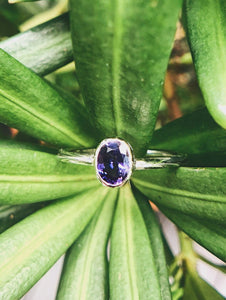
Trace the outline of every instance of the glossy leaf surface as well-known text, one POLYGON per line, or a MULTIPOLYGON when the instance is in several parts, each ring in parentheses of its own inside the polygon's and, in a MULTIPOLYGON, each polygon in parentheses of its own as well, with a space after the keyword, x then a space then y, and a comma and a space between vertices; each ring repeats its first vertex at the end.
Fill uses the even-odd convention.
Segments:
POLYGON ((96 146, 94 135, 91 126, 88 121, 86 112, 84 108, 80 103, 72 102, 61 97, 56 90, 49 86, 45 81, 21 64, 16 60, 0 49, 0 62, 1 66, 0 71, 0 121, 10 126, 18 129, 28 134, 52 144, 62 147, 80 148, 96 146))
POLYGON ((204 108, 187 115, 183 116, 183 117, 171 122, 164 126, 160 129, 155 131, 150 145, 150 149, 157 149, 173 151, 181 153, 197 154, 211 152, 226 151, 226 131, 215 122, 210 115, 206 108, 204 108))
POLYGON ((57 69, 73 60, 72 47, 70 36, 69 24, 68 19, 68 15, 64 14, 47 22, 37 26, 25 32, 16 35, 0 43, 0 47, 27 67, 40 75, 45 75, 57 69))
MULTIPOLYGON (((147 207, 141 212, 129 184, 127 184, 120 189, 120 194, 116 210, 113 226, 111 238, 110 265, 110 298, 113 299, 163 299, 170 299, 170 294, 168 288, 167 274, 165 272, 163 251, 161 243, 159 243, 162 268, 159 269, 160 258, 156 260, 157 243, 159 242, 159 233, 156 227, 154 216, 151 213, 146 221, 143 214, 147 215, 145 211, 147 207), (149 234, 153 226, 153 231, 149 237, 149 234), (159 277, 160 273, 163 277, 159 277)), ((139 201, 148 201, 142 197, 139 201)), ((141 206, 145 206, 144 202, 141 206)))
POLYGON ((37 210, 45 206, 45 204, 43 203, 36 203, 38 204, 12 205, 8 205, 0 206, 0 233, 1 233, 21 220, 37 210))
POLYGON ((97 212, 89 225, 81 236, 72 246, 68 252, 65 259, 63 271, 60 284, 58 289, 57 300, 84 299, 108 299, 108 275, 107 252, 108 237, 114 212, 118 191, 115 189, 109 191, 103 204, 97 212))
POLYGON ((162 92, 162 88, 177 22, 181 6, 181 0, 165 1, 137 1, 133 0, 121 1, 116 0, 106 1, 101 0, 89 2, 78 0, 71 0, 71 22, 72 38, 79 82, 91 117, 104 136, 108 138, 117 136, 124 139, 130 143, 134 149, 136 156, 143 155, 151 137, 155 124, 162 92))
POLYGON ((40 210, 9 229, 0 236, 0 253, 1 251, 0 264, 1 271, 0 278, 0 299, 18 299, 24 295, 45 273, 67 249, 79 235, 83 230, 102 202, 106 195, 107 189, 102 187, 95 192, 84 193, 78 196, 64 199, 56 202, 47 207, 40 210))
POLYGON ((71 195, 90 188, 90 187, 99 186, 96 177, 94 167, 78 165, 62 162, 56 153, 48 153, 43 151, 48 149, 40 146, 18 143, 11 141, 1 141, 0 144, 0 204, 18 204, 50 200, 71 195))
POLYGON ((226 261, 226 239, 225 226, 225 222, 213 222, 207 218, 207 219, 200 217, 199 218, 170 209, 159 205, 159 207, 164 214, 169 218, 181 229, 185 232, 193 239, 218 257, 224 261, 226 261))
POLYGON ((180 227, 200 243, 207 247, 218 256, 225 259, 225 234, 221 233, 226 221, 226 188, 225 184, 226 168, 189 168, 181 167, 179 168, 170 168, 140 171, 136 172, 133 177, 133 181, 136 187, 165 212, 167 216, 173 220, 180 227), (219 242, 221 246, 216 243, 215 248, 212 239, 208 239, 212 231, 216 235, 222 236, 219 242), (211 222, 215 226, 208 227, 211 222), (197 225, 192 228, 192 224, 197 225))
POLYGON ((223 0, 198 0, 185 0, 184 15, 188 39, 189 41, 195 67, 199 82, 200 87, 204 96, 208 109, 216 122, 226 129, 226 87, 225 83, 226 75, 226 55, 225 51, 226 45, 226 2, 223 0))
MULTIPOLYGON (((152 249, 158 276, 160 287, 161 299, 166 300, 171 298, 169 286, 168 275, 168 271, 166 265, 166 260, 164 247, 162 233, 161 235, 160 227, 159 223, 151 207, 148 199, 136 189, 133 187, 133 192, 140 210, 143 216, 143 219, 146 225, 152 249)), ((172 260, 172 255, 171 258, 172 260)))
POLYGON ((224 222, 226 221, 226 186, 225 184, 226 168, 190 168, 182 167, 178 168, 174 167, 169 168, 156 169, 152 169, 141 171, 136 171, 132 179, 136 187, 152 201, 165 207, 171 208, 186 213, 205 218, 210 218, 213 220, 224 222))

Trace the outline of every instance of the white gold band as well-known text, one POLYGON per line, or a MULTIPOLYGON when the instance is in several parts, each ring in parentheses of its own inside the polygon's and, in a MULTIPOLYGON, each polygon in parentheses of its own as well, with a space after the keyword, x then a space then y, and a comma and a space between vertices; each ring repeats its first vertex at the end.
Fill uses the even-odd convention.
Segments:
MULTIPOLYGON (((134 169, 139 170, 159 168, 163 168, 169 166, 173 166, 177 167, 185 160, 186 156, 179 154, 172 154, 172 153, 155 150, 147 150, 146 156, 144 158, 140 159, 134 161, 134 169)), ((71 163, 75 164, 86 165, 94 165, 95 157, 95 153, 96 149, 81 150, 73 151, 67 151, 61 148, 58 155, 62 161, 71 163)))
POLYGON ((72 152, 63 150, 59 151, 59 156, 62 161, 81 165, 94 165, 95 167, 97 177, 103 185, 110 187, 119 187, 126 183, 131 176, 134 169, 139 170, 159 168, 170 166, 178 167, 185 157, 181 155, 178 155, 167 152, 152 150, 148 150, 144 158, 136 160, 133 154, 132 147, 126 142, 118 138, 109 138, 103 140, 96 149, 81 150, 72 152))

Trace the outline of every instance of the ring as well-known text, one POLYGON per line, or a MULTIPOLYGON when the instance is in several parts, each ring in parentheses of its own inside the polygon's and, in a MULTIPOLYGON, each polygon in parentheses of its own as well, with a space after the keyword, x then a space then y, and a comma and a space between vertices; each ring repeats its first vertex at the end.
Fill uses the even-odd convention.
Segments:
POLYGON ((95 167, 97 177, 103 185, 110 187, 118 187, 124 185, 129 179, 132 174, 133 170, 140 170, 158 168, 163 168, 169 166, 178 167, 185 158, 185 155, 175 154, 154 150, 148 150, 145 157, 142 159, 136 160, 133 154, 132 147, 128 143, 121 139, 117 138, 109 138, 103 140, 99 145, 96 150, 94 149, 72 151, 68 151, 61 149, 58 155, 61 161, 77 164, 88 165, 94 165, 95 167))

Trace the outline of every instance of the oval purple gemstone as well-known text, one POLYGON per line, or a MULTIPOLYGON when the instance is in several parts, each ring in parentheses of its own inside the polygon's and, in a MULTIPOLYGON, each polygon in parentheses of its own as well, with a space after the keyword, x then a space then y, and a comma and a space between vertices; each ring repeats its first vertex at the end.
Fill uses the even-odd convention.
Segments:
POLYGON ((101 143, 97 149, 95 159, 96 172, 98 177, 103 184, 111 187, 115 187, 123 185, 129 178, 131 176, 133 164, 133 158, 131 148, 125 141, 118 139, 104 139, 101 143))

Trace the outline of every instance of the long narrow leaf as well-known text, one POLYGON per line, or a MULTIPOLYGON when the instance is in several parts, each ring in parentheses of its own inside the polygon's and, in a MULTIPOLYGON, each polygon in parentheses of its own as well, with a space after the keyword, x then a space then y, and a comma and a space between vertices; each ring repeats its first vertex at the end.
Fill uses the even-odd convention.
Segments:
POLYGON ((175 209, 178 213, 182 212, 189 215, 194 216, 211 219, 211 220, 225 225, 226 219, 226 186, 225 184, 226 168, 188 168, 182 167, 178 168, 173 167, 169 168, 157 169, 152 169, 141 171, 136 171, 132 179, 136 187, 152 201, 157 205, 161 205, 167 208, 175 209))
POLYGON ((224 229, 226 222, 226 191, 225 180, 226 168, 205 168, 201 169, 193 168, 184 168, 173 168, 154 170, 138 171, 134 174, 133 181, 136 187, 152 201, 170 218, 184 231, 212 252, 222 259, 226 260, 225 234, 224 229))
POLYGON ((225 52, 226 44, 226 2, 223 0, 198 0, 185 0, 184 13, 187 34, 199 82, 200 87, 204 96, 208 109, 216 122, 226 129, 226 87, 225 83, 226 75, 226 56, 225 52))
POLYGON ((211 152, 226 151, 226 130, 222 129, 212 118, 206 108, 196 111, 183 117, 171 122, 164 126, 160 129, 155 131, 150 145, 150 149, 156 149, 169 150, 178 152, 182 153, 197 154, 211 152))
MULTIPOLYGON (((151 213, 146 225, 144 216, 140 210, 129 184, 121 188, 113 226, 111 240, 110 265, 110 299, 147 299, 151 300, 164 299, 170 299, 169 291, 167 291, 168 285, 167 281, 164 278, 158 279, 161 272, 159 268, 159 260, 155 261, 155 256, 158 245, 152 246, 152 242, 156 244, 156 240, 151 242, 149 235, 151 223, 156 234, 156 225, 154 220, 150 221, 151 213), (164 281, 166 289, 165 291, 161 285, 164 281), (167 298, 162 298, 164 294, 167 298)), ((160 255, 162 254, 161 243, 160 245, 160 255)), ((159 241, 158 232, 157 234, 157 241, 159 241)), ((165 271, 161 275, 166 276, 165 271)), ((153 233, 152 238, 156 235, 153 233)), ((162 262, 164 265, 164 260, 162 262)))
POLYGON ((68 100, 61 97, 56 90, 51 87, 42 79, 5 52, 0 49, 0 62, 1 66, 0 71, 0 121, 9 125, 37 138, 58 146, 76 148, 91 147, 96 145, 95 138, 84 107, 79 103, 72 103, 68 100))
POLYGON ((45 204, 43 203, 36 203, 38 204, 20 205, 10 205, 0 206, 0 233, 1 233, 10 227, 29 215, 39 209, 45 206, 45 204))
MULTIPOLYGON (((134 195, 143 216, 144 223, 145 222, 148 233, 150 240, 150 242, 152 249, 158 276, 160 287, 161 296, 163 300, 171 299, 170 288, 169 290, 168 270, 167 272, 165 253, 163 243, 162 235, 160 231, 159 225, 155 215, 151 207, 148 199, 136 189, 133 189, 134 195)), ((170 257, 172 260, 172 252, 170 257)))
POLYGON ((72 37, 79 82, 90 114, 96 125, 103 133, 105 137, 119 136, 130 142, 137 156, 143 155, 151 137, 155 124, 162 92, 164 77, 170 53, 178 17, 182 1, 178 0, 165 1, 145 0, 141 1, 129 0, 122 1, 116 0, 107 1, 99 0, 90 2, 79 0, 71 0, 71 23, 72 37))
POLYGON ((102 187, 95 192, 90 192, 74 197, 58 201, 51 205, 38 211, 12 227, 5 232, 0 237, 0 270, 0 299, 20 299, 44 274, 68 248, 84 229, 105 197, 107 189, 102 187))
POLYGON ((0 204, 16 204, 36 202, 54 199, 71 195, 98 185, 95 173, 94 168, 89 166, 83 166, 62 162, 58 156, 54 153, 49 153, 43 151, 47 148, 39 146, 35 146, 27 144, 18 143, 11 141, 1 141, 0 144, 0 204))
POLYGON ((116 201, 118 192, 117 190, 111 190, 107 195, 102 207, 97 212, 92 221, 80 238, 76 241, 67 254, 64 265, 63 272, 58 290, 57 298, 58 300, 83 299, 93 299, 95 300, 108 299, 108 280, 107 251, 108 236, 110 230, 116 201))
POLYGON ((0 48, 4 50, 23 64, 40 75, 45 75, 59 68, 73 60, 72 47, 68 18, 68 14, 64 14, 47 22, 37 26, 25 32, 16 35, 0 43, 0 48))
POLYGON ((217 224, 205 219, 201 218, 195 218, 181 212, 176 211, 168 208, 166 208, 160 205, 159 207, 163 213, 177 225, 181 229, 185 232, 193 239, 218 257, 224 261, 226 261, 226 241, 225 224, 217 224))

